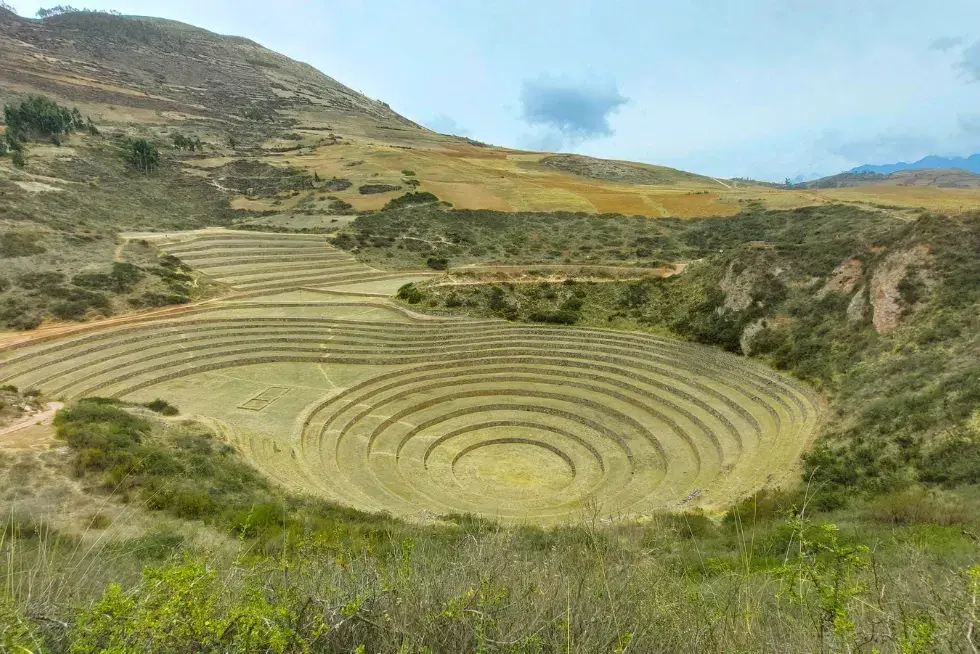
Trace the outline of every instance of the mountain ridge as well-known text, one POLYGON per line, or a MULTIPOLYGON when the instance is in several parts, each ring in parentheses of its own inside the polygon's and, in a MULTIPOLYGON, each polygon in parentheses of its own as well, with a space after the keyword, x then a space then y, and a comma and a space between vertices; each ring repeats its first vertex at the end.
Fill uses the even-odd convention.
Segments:
POLYGON ((974 173, 980 174, 980 152, 966 157, 945 157, 934 155, 929 155, 911 163, 903 161, 889 164, 874 165, 866 164, 850 169, 848 173, 876 173, 885 174, 908 170, 941 169, 959 168, 974 173))

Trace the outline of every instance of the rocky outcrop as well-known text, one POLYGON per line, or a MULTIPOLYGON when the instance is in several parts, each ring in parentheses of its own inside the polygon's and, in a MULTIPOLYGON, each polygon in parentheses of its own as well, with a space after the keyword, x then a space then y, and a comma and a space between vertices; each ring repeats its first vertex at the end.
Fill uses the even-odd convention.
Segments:
POLYGON ((929 261, 930 247, 924 243, 907 250, 893 253, 884 259, 873 275, 870 288, 870 299, 873 313, 872 320, 877 333, 887 333, 895 329, 899 324, 905 308, 899 287, 911 266, 923 266, 929 261))
POLYGON ((861 261, 855 258, 851 258, 846 260, 833 270, 826 283, 819 293, 819 297, 823 297, 832 292, 848 294, 853 291, 862 274, 863 268, 861 261))
POLYGON ((746 309, 752 304, 752 288, 753 276, 748 267, 736 274, 734 270, 735 263, 733 261, 728 267, 725 276, 719 284, 721 289, 725 294, 725 300, 722 311, 741 311, 746 309))

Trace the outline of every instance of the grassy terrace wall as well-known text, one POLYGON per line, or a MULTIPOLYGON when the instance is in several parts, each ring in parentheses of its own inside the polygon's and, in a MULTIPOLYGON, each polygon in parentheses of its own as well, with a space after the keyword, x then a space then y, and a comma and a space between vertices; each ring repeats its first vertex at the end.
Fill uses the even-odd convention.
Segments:
POLYGON ((454 513, 485 514, 512 521, 554 522, 580 519, 589 505, 610 517, 698 505, 720 506, 761 486, 791 467, 819 425, 819 401, 803 385, 758 365, 711 349, 672 340, 596 329, 519 326, 496 321, 427 320, 406 323, 350 319, 345 312, 374 308, 392 311, 389 304, 362 300, 349 302, 238 302, 195 311, 182 318, 134 324, 85 333, 13 351, 3 365, 0 381, 68 400, 88 396, 131 398, 185 378, 254 366, 270 366, 270 397, 243 402, 238 411, 261 410, 278 396, 275 371, 293 378, 324 364, 362 372, 357 382, 324 394, 298 415, 281 416, 281 428, 269 439, 229 426, 229 432, 253 463, 289 489, 314 493, 350 506, 414 517, 454 513))

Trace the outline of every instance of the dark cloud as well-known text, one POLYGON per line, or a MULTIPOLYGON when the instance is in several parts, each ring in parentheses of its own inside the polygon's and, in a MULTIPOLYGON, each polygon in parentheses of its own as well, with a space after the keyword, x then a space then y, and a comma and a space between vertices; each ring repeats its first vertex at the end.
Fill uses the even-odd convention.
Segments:
POLYGON ((946 52, 962 44, 964 39, 961 37, 943 37, 937 39, 930 44, 929 49, 938 51, 946 52))
POLYGON ((457 123, 456 119, 444 114, 439 114, 423 122, 425 126, 434 131, 444 134, 450 134, 460 136, 469 136, 470 130, 457 123))
POLYGON ((959 66, 973 81, 980 81, 980 39, 964 50, 962 56, 959 66))
POLYGON ((529 125, 542 128, 561 137, 562 141, 576 143, 613 134, 613 130, 609 123, 609 116, 629 101, 621 95, 615 84, 579 83, 548 77, 544 77, 534 80, 525 80, 521 93, 522 117, 529 125))

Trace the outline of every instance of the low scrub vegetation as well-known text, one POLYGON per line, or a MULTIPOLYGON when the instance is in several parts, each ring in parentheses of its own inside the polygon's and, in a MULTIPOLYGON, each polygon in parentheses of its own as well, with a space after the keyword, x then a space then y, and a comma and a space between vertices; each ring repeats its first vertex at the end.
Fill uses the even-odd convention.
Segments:
POLYGON ((401 208, 408 206, 435 203, 439 202, 439 198, 432 193, 423 191, 424 192, 410 192, 403 195, 390 201, 385 205, 384 210, 389 210, 401 208))
POLYGON ((387 184, 365 184, 358 187, 358 192, 363 195, 383 193, 401 190, 402 186, 387 184))
POLYGON ((281 496, 196 426, 166 427, 115 402, 89 399, 59 414, 57 427, 74 455, 78 473, 99 483, 113 500, 229 530, 236 538, 220 550, 191 544, 170 526, 135 537, 122 530, 88 540, 58 532, 45 523, 14 514, 0 530, 10 550, 0 563, 8 582, 0 607, 6 648, 15 651, 245 651, 565 652, 682 650, 768 652, 792 643, 793 651, 956 651, 974 645, 972 599, 978 592, 974 550, 976 499, 959 498, 972 509, 951 512, 948 499, 924 489, 857 505, 846 512, 821 510, 821 493, 765 491, 745 500, 717 521, 696 513, 651 516, 648 521, 602 526, 591 523, 548 530, 531 527, 506 528, 466 515, 447 515, 434 525, 415 525, 281 496))

